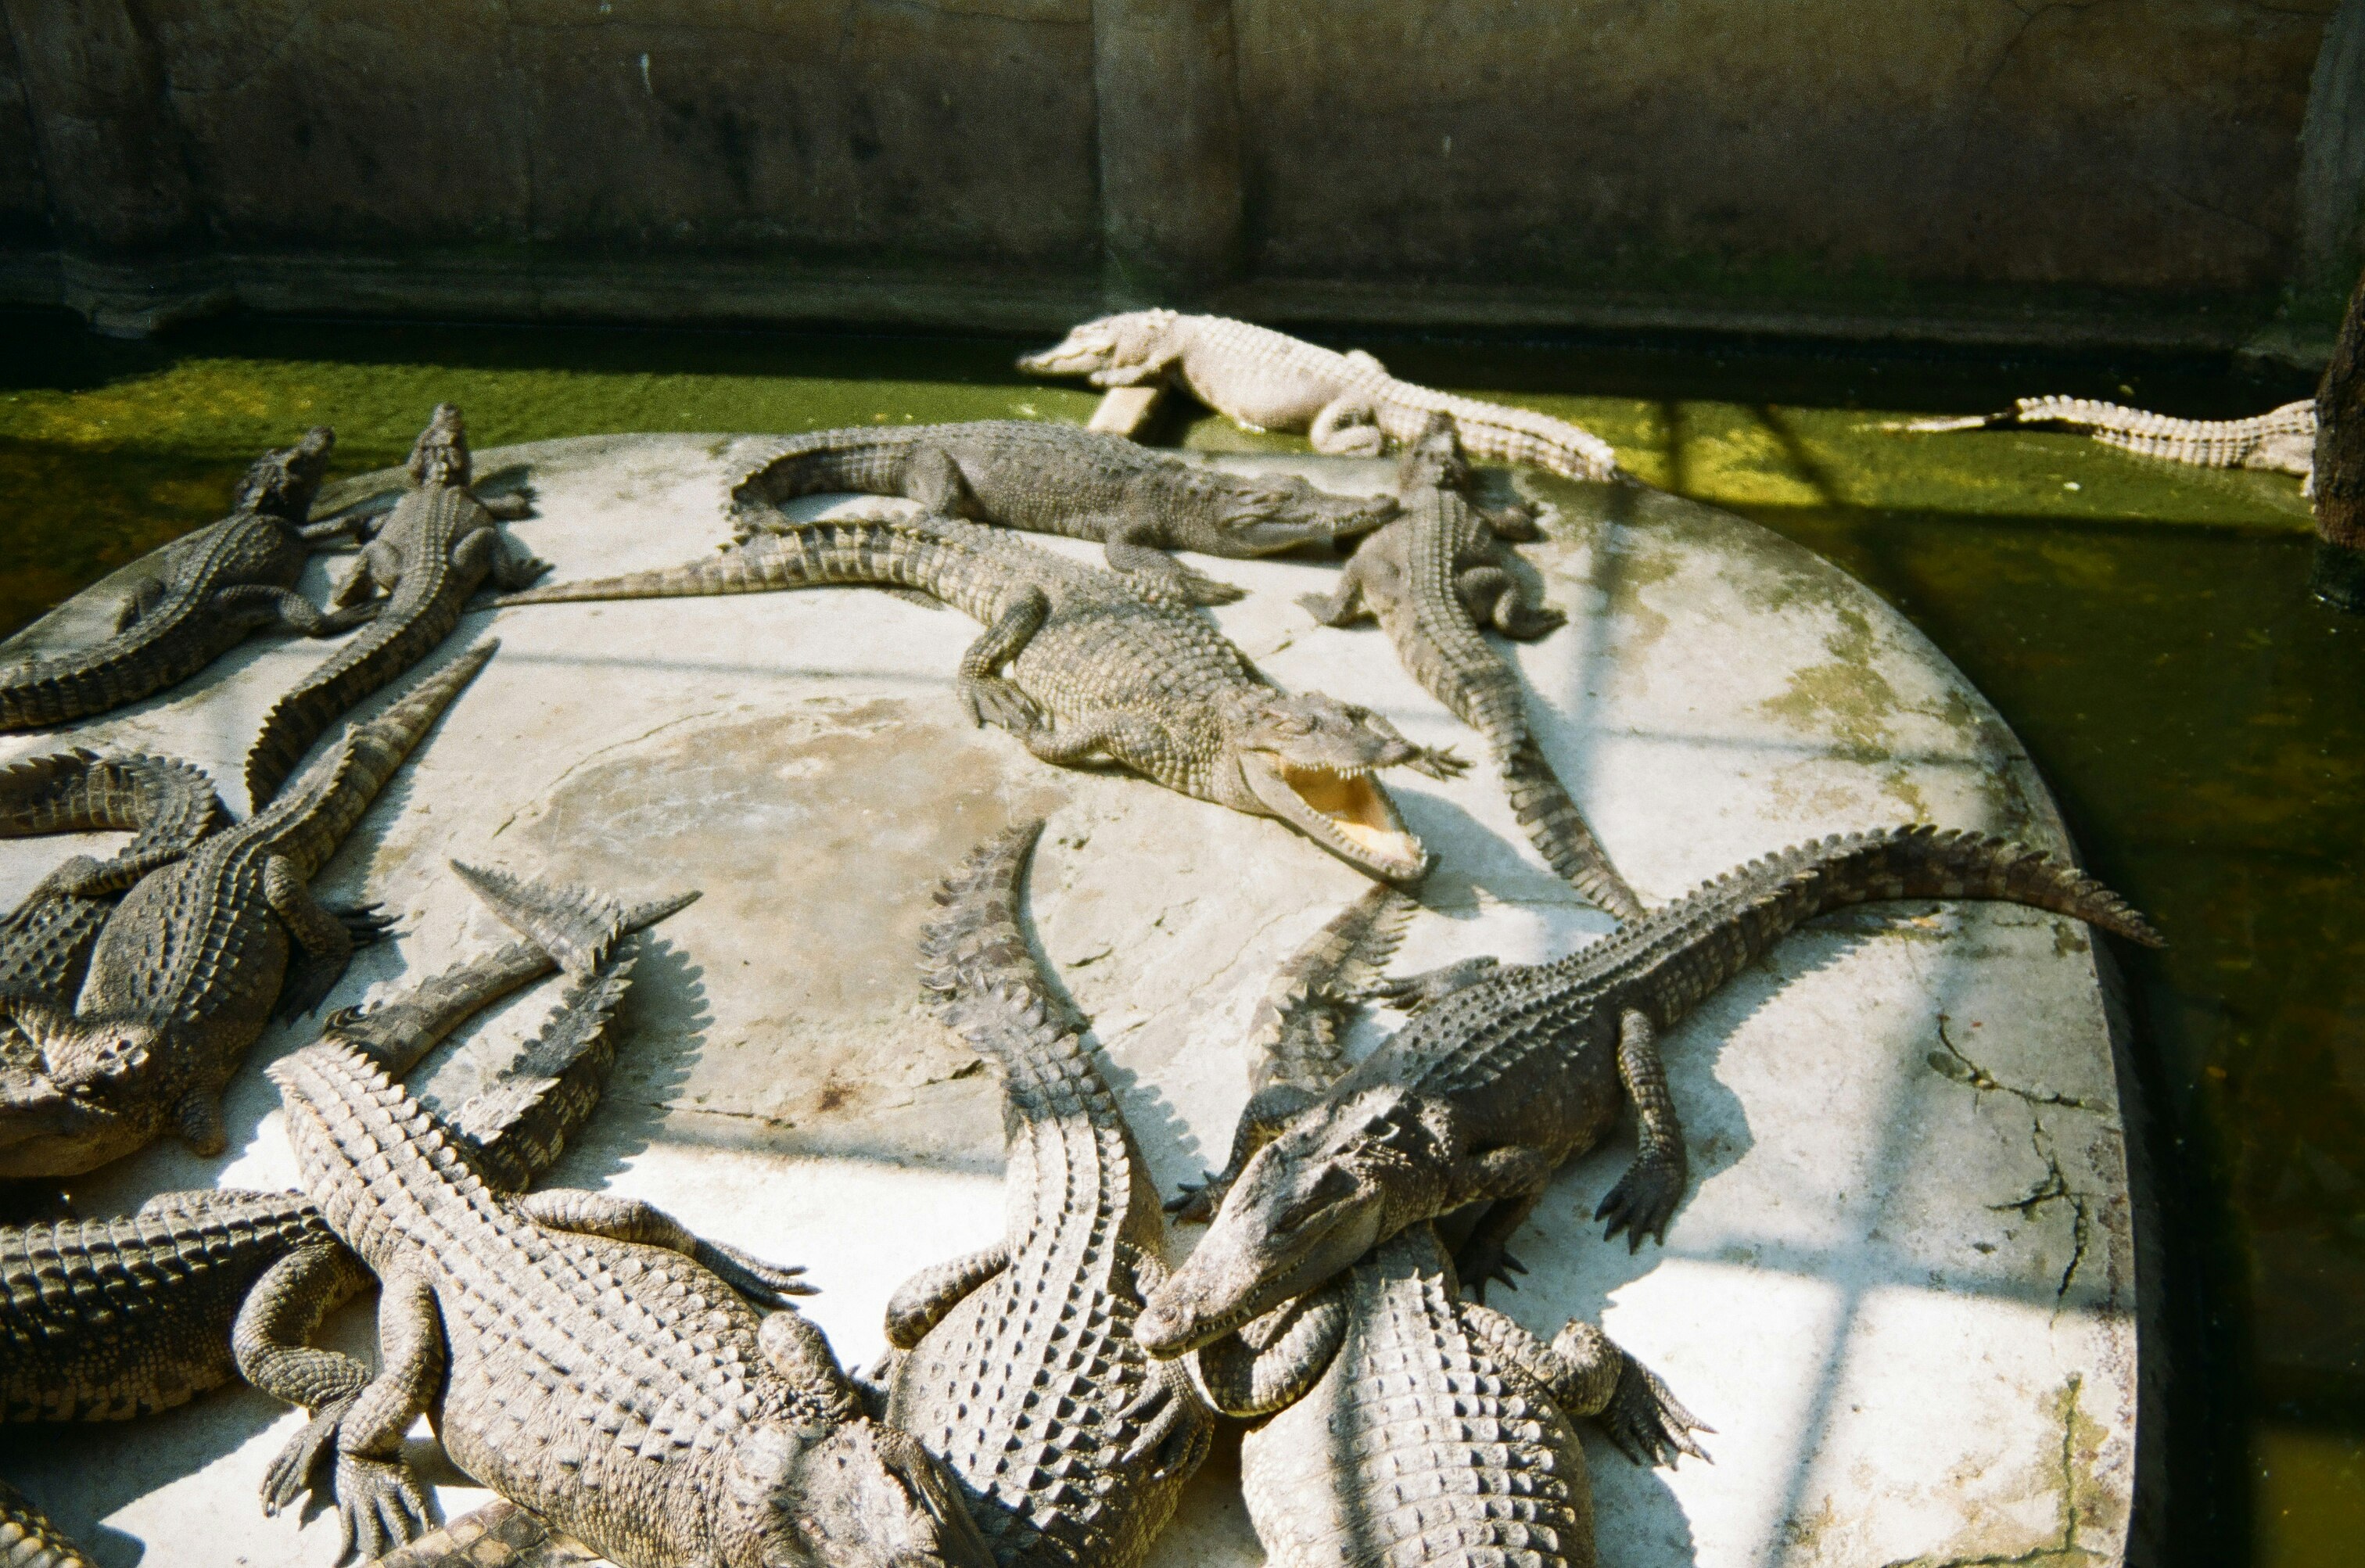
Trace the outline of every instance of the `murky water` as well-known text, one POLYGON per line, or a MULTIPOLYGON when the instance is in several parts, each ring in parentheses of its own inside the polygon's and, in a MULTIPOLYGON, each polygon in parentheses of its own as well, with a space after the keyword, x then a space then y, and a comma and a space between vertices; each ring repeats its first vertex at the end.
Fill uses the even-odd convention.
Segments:
MULTIPOLYGON (((2365 1531, 2365 930, 2354 917, 2365 857, 2365 623, 2320 608, 2304 591, 2313 538, 2294 479, 2169 468, 2066 435, 2009 431, 1913 438, 1877 428, 1900 412, 1984 410, 2023 392, 2069 391, 2216 415, 2252 412, 2307 391, 2303 378, 2215 364, 1749 355, 1679 348, 1575 349, 1371 342, 1400 374, 1581 419, 1650 481, 1742 512, 1833 558, 1912 617, 1997 703, 2046 771, 2096 871, 2151 913, 2175 946, 2127 958, 2169 1225, 2172 1331, 2170 1560, 2295 1568, 2353 1562, 2365 1531)), ((341 473, 398 461, 433 401, 459 401, 478 443, 636 430, 754 431, 913 420, 1087 415, 1089 392, 1018 378, 1008 342, 929 339, 219 323, 149 345, 106 344, 55 317, 0 317, 0 633, 144 550, 214 517, 246 462, 315 420, 337 426, 341 473)), ((1203 445, 1297 444, 1178 417, 1166 434, 1203 445)))

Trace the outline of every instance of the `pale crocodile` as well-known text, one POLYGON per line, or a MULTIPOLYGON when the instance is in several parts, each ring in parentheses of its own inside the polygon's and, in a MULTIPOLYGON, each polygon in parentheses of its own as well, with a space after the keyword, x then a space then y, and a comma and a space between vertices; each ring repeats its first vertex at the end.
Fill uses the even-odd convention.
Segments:
POLYGON ((1241 476, 1142 448, 1130 441, 1074 427, 1035 421, 981 421, 960 424, 824 431, 765 444, 763 460, 731 490, 742 534, 779 528, 779 503, 805 495, 840 491, 909 498, 936 512, 1025 530, 1102 542, 1110 568, 1150 579, 1173 596, 1202 604, 1235 601, 1242 590, 1189 569, 1163 552, 1186 550, 1235 558, 1261 556, 1307 544, 1326 545, 1380 525, 1395 510, 1388 498, 1328 495, 1298 477, 1241 476))
POLYGON ((2314 398, 2286 403, 2260 415, 2228 420, 2187 420, 2092 399, 2063 396, 2019 398, 2012 408, 1993 414, 1895 421, 1883 428, 1922 433, 1999 428, 2058 428, 2084 433, 2100 442, 2148 456, 2194 466, 2268 470, 2303 476, 2303 493, 2313 493, 2316 409, 2314 398))
POLYGON ((1751 863, 1564 958, 1530 967, 1470 960, 1391 988, 1395 995, 1425 1002, 1404 1027, 1310 1104, 1267 1122, 1252 1105, 1235 1139, 1235 1163, 1208 1183, 1216 1215, 1201 1245, 1144 1311, 1136 1331, 1154 1354, 1171 1355, 1203 1345, 1333 1278, 1374 1245, 1411 1226, 1481 1202, 1494 1205, 1462 1248, 1462 1278, 1476 1288, 1511 1266, 1504 1246, 1563 1160, 1596 1146, 1630 1100, 1638 1113, 1640 1154, 1598 1208, 1610 1235, 1662 1236, 1688 1180, 1684 1146, 1656 1038, 1797 925, 1833 909, 1872 901, 1919 898, 2002 900, 2063 913, 2144 943, 2158 939, 2140 917, 2102 886, 2031 848, 1979 834, 1911 827, 1832 837, 1751 863))
POLYGON ((1273 816, 1371 876, 1396 882, 1418 880, 1429 861, 1372 770, 1402 764, 1441 778, 1462 767, 1459 759, 1410 744, 1382 716, 1317 693, 1284 693, 1266 683, 1205 616, 1127 578, 1046 551, 999 530, 934 517, 825 521, 762 535, 735 549, 678 567, 539 588, 494 600, 496 607, 568 601, 763 592, 852 582, 915 588, 958 608, 989 628, 961 660, 959 693, 972 719, 1007 727, 1040 759, 1068 766, 1103 756, 1175 790, 1251 814, 1273 816))
POLYGON ((356 946, 375 939, 387 924, 372 910, 329 911, 308 887, 444 708, 484 666, 497 644, 486 644, 432 673, 375 719, 353 724, 283 797, 245 821, 201 839, 188 855, 142 877, 106 917, 72 1007, 28 996, 0 996, 0 1016, 13 1021, 31 1047, 0 1061, 0 1176, 76 1174, 131 1152, 170 1129, 200 1154, 222 1149, 219 1092, 275 1010, 290 1017, 311 1008, 337 981, 356 946))
POLYGON ((1020 359, 1020 369, 1043 375, 1086 375, 1099 387, 1136 386, 1176 380, 1197 399, 1250 431, 1305 431, 1317 453, 1368 456, 1416 441, 1436 413, 1451 417, 1466 451, 1486 460, 1530 465, 1578 480, 1609 480, 1621 475, 1610 445, 1576 425, 1534 411, 1444 393, 1396 379, 1369 353, 1331 351, 1265 328, 1228 319, 1156 309, 1110 316, 1077 326, 1057 347, 1020 359))

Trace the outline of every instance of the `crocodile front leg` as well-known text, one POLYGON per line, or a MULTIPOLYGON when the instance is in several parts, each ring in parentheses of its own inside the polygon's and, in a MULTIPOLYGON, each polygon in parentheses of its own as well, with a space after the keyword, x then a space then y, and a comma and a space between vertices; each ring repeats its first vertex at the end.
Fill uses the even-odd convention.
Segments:
POLYGON ((1508 1249, 1508 1238, 1527 1220, 1540 1200, 1541 1193, 1530 1193, 1494 1203, 1479 1218, 1455 1255, 1456 1271, 1476 1300, 1483 1303, 1486 1286, 1492 1282, 1514 1290, 1518 1289, 1512 1275, 1528 1271, 1508 1249))
POLYGON ((312 1413, 305 1428, 274 1459, 262 1489, 266 1514, 275 1515, 316 1489, 316 1473, 335 1447, 340 1422, 371 1378, 366 1365, 340 1352, 314 1348, 308 1342, 327 1313, 357 1293, 370 1280, 366 1271, 342 1244, 323 1242, 300 1248, 273 1264, 251 1288, 235 1319, 230 1344, 240 1372, 252 1385, 312 1413))
POLYGON ((1209 577, 1179 562, 1155 544, 1160 532, 1155 522, 1138 521, 1121 526, 1112 525, 1105 534, 1104 555, 1110 567, 1121 574, 1144 579, 1157 590, 1197 606, 1236 602, 1245 597, 1245 591, 1234 585, 1209 577))
POLYGON ((1360 552, 1342 567, 1337 588, 1328 596, 1309 593, 1299 597, 1297 601, 1321 625, 1344 628, 1359 622, 1376 620, 1376 614, 1364 591, 1363 565, 1360 552))
POLYGON ((916 1346, 959 1302, 1006 1270, 1010 1260, 1006 1243, 999 1243, 922 1270, 905 1281, 891 1296, 884 1314, 887 1342, 896 1350, 907 1350, 916 1346))
POLYGON ((1301 1085, 1283 1083, 1270 1085, 1251 1095, 1237 1123, 1227 1163, 1220 1171, 1206 1173, 1199 1185, 1187 1185, 1163 1206, 1182 1223, 1205 1224, 1211 1221, 1223 1198, 1254 1154, 1279 1135, 1292 1118, 1319 1099, 1319 1092, 1301 1085))
MULTIPOLYGON (((1122 1466, 1149 1465, 1147 1480, 1154 1484, 1194 1473, 1205 1458, 1213 1441, 1214 1423, 1205 1419, 1190 1372, 1173 1361, 1150 1360, 1146 1369, 1150 1380, 1140 1394, 1116 1414, 1119 1423, 1138 1423, 1140 1428, 1118 1461, 1122 1466)), ((1113 1287, 1138 1306, 1152 1293, 1162 1287, 1171 1276, 1160 1260, 1141 1248, 1120 1242, 1117 1254, 1124 1270, 1113 1287)))
POLYGON ((432 1285, 426 1277, 404 1269, 383 1277, 378 1314, 380 1372, 357 1395, 339 1424, 333 1487, 341 1525, 340 1562, 348 1554, 374 1560, 421 1535, 435 1523, 432 1501, 400 1453, 402 1439, 416 1419, 429 1409, 444 1378, 445 1350, 441 1310, 432 1285))
POLYGON ((802 1266, 777 1266, 730 1246, 701 1238, 667 1213, 643 1201, 572 1189, 551 1189, 515 1199, 516 1210, 544 1227, 620 1242, 656 1247, 679 1253, 705 1267, 756 1305, 785 1305, 790 1297, 817 1294, 814 1287, 801 1281, 802 1266))
POLYGON ((1384 978, 1371 986, 1371 994, 1403 1012, 1414 1013, 1475 982, 1491 977, 1500 965, 1496 958, 1481 955, 1408 976, 1384 978))
POLYGON ((1608 1220, 1604 1237, 1612 1238, 1623 1228, 1630 1233, 1630 1251, 1636 1251, 1646 1234, 1664 1242, 1664 1232, 1687 1181, 1687 1155, 1650 1018, 1631 1007, 1620 1014, 1619 1067, 1621 1082, 1637 1113, 1640 1148, 1636 1159, 1598 1206, 1594 1218, 1608 1220))
POLYGON ((1032 755, 1041 760, 1061 766, 1076 766, 1096 754, 1121 761, 1129 756, 1155 756, 1163 736, 1152 722, 1133 714, 1097 714, 1061 726, 1057 732, 1039 723, 1018 736, 1032 755))
POLYGON ((1292 1300, 1184 1358, 1199 1396, 1220 1415, 1251 1420, 1284 1408, 1305 1395, 1329 1367, 1344 1337, 1349 1315, 1345 1298, 1348 1276, 1340 1276, 1310 1294, 1292 1300))

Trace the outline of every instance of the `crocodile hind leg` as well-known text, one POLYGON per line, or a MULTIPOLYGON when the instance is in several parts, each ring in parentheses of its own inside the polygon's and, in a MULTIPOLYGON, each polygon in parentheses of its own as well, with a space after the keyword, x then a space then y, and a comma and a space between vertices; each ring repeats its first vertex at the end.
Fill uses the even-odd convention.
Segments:
POLYGON ((990 722, 1023 734, 1042 725, 1040 709, 1000 672, 1032 639, 1048 617, 1048 599, 1038 588, 1029 587, 1011 597, 992 623, 965 652, 956 678, 960 699, 973 723, 981 726, 990 722))
POLYGON ((1500 1312, 1464 1302, 1455 1308, 1467 1332, 1488 1347, 1494 1357, 1571 1418, 1593 1419, 1615 1446, 1636 1464, 1672 1463, 1678 1453, 1709 1458, 1690 1434, 1714 1431, 1682 1406, 1663 1383, 1590 1323, 1573 1317, 1548 1345, 1500 1312))
POLYGON ((1158 531, 1155 522, 1138 521, 1124 525, 1112 525, 1105 536, 1104 555, 1109 566, 1122 575, 1146 581, 1163 593, 1194 605, 1211 605, 1235 602, 1245 597, 1245 589, 1199 573, 1154 545, 1158 531))
MULTIPOLYGON (((1148 1479, 1158 1482, 1195 1473, 1213 1444, 1214 1423, 1196 1395, 1189 1372, 1172 1361, 1148 1360, 1148 1383, 1139 1394, 1116 1413, 1119 1424, 1138 1423, 1140 1427, 1118 1462, 1125 1466, 1149 1465, 1148 1479)), ((1165 1284, 1170 1276, 1161 1260, 1140 1247, 1120 1243, 1117 1255, 1124 1271, 1112 1287, 1138 1307, 1146 1297, 1165 1284)))
POLYGON ((1456 576, 1455 590, 1474 620, 1483 627, 1488 627, 1515 641, 1536 641, 1566 623, 1566 614, 1553 607, 1527 605, 1518 581, 1504 567, 1489 566, 1468 568, 1456 576))
POLYGON ((511 545, 497 530, 488 527, 469 532, 453 547, 452 563, 456 573, 463 577, 488 577, 497 588, 506 592, 525 588, 551 569, 550 564, 511 545))
POLYGON ((379 915, 375 905, 350 911, 333 911, 319 902, 292 860, 275 855, 266 865, 263 890, 266 902, 286 926, 301 955, 289 964, 278 1003, 279 1015, 287 1019, 309 1011, 335 986, 357 947, 374 943, 393 924, 391 919, 379 915))
POLYGON ((1541 1194, 1530 1193, 1496 1202, 1486 1208, 1455 1253, 1456 1271, 1475 1300, 1483 1303, 1486 1286, 1492 1282, 1516 1291, 1515 1274, 1528 1271, 1508 1249, 1508 1239, 1533 1211, 1541 1194))
POLYGON ((1253 1419, 1293 1405, 1314 1386, 1334 1358, 1347 1328, 1343 1275, 1306 1296, 1294 1299, 1183 1358, 1200 1398, 1221 1415, 1239 1419, 1253 1419))
POLYGON ((231 1347, 240 1372, 252 1385, 312 1413, 306 1427, 272 1462, 262 1488, 266 1513, 275 1515, 313 1490, 317 1472, 334 1448, 341 1420, 371 1378, 367 1366, 343 1353, 313 1348, 308 1342, 327 1313, 357 1293, 369 1280, 367 1272, 343 1246, 325 1241, 300 1248, 273 1264, 249 1290, 232 1327, 231 1347))
POLYGON ((916 1346, 958 1303, 1007 1269, 1010 1259, 1006 1243, 998 1244, 927 1267, 907 1279, 892 1294, 885 1311, 885 1333, 890 1346, 905 1350, 916 1346))
POLYGON ((339 1422, 333 1486, 342 1538, 339 1559, 349 1553, 374 1560, 426 1532, 435 1523, 432 1501, 399 1450, 404 1437, 416 1419, 429 1409, 442 1384, 445 1368, 444 1334, 439 1305, 431 1283, 422 1276, 404 1270, 383 1277, 378 1314, 380 1372, 359 1392, 339 1422))
POLYGON ((572 1189, 551 1189, 517 1199, 517 1209, 536 1223, 552 1229, 622 1242, 657 1247, 682 1254, 711 1271, 749 1300, 759 1305, 786 1305, 788 1297, 817 1294, 801 1279, 803 1268, 771 1264, 739 1249, 699 1238, 669 1215, 645 1202, 572 1189))
POLYGON ((223 588, 209 600, 212 610, 226 621, 243 620, 257 628, 275 628, 309 638, 340 634, 375 617, 379 607, 374 604, 347 607, 325 614, 295 590, 251 584, 223 588))
POLYGON ((1620 1015, 1618 1061, 1621 1082, 1637 1113, 1640 1148, 1636 1159, 1597 1207, 1595 1219, 1608 1219, 1605 1238, 1613 1238, 1623 1228, 1630 1233, 1630 1251, 1637 1250, 1646 1234, 1664 1241, 1664 1231, 1687 1180, 1687 1156, 1651 1020, 1638 1010, 1627 1009, 1620 1015))
POLYGON ((1309 442, 1316 452, 1328 454, 1375 457, 1384 453, 1387 438, 1377 423, 1377 411, 1368 399, 1341 397, 1324 406, 1315 416, 1308 431, 1309 442))
POLYGON ((373 540, 363 546, 353 568, 332 595, 332 603, 341 608, 357 606, 382 590, 389 594, 401 579, 402 566, 401 554, 382 540, 373 540))
POLYGON ((118 607, 114 631, 118 634, 129 631, 163 602, 168 592, 168 584, 163 576, 151 578, 125 596, 118 607))

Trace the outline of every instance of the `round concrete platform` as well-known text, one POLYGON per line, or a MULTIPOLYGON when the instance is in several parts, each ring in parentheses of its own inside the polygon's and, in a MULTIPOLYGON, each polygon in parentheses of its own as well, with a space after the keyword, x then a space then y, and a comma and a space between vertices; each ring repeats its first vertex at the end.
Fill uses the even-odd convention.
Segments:
MULTIPOLYGON (((825 1292, 811 1307, 849 1364, 880 1348, 880 1310, 907 1271, 991 1239, 1001 1225, 999 1120, 992 1075, 913 1008, 913 946, 935 879, 980 838, 1021 814, 1050 814, 1029 896, 1042 944, 1094 1027, 1152 1172, 1164 1191, 1218 1161, 1247 1086, 1239 1037, 1274 966, 1364 883, 1290 831, 1126 778, 1056 769, 960 718, 949 684, 972 622, 870 591, 835 592, 536 608, 469 618, 454 644, 497 632, 504 647, 316 886, 400 913, 400 939, 361 955, 331 1006, 483 946, 495 928, 443 868, 450 857, 644 895, 697 886, 705 899, 663 927, 642 968, 610 1103, 551 1180, 650 1198, 707 1234, 806 1265, 825 1292)), ((1879 905, 1815 924, 1713 999, 1666 1042, 1673 1091, 1692 1142, 1694 1185, 1662 1249, 1605 1245, 1586 1217, 1631 1155, 1626 1138, 1565 1169, 1514 1249, 1532 1271, 1500 1305, 1538 1331, 1594 1316, 1716 1428, 1713 1464, 1645 1473, 1589 1440, 1606 1568, 2117 1560, 2129 1537, 2136 1405, 2135 1253, 2112 1031, 2087 929, 2012 906, 1879 905)), ((1548 750, 1622 869, 1651 902, 1800 838, 1912 820, 2068 846, 2040 782, 2001 721, 1920 634, 1840 572, 1736 517, 1655 494, 1519 479, 1555 510, 1549 543, 1526 548, 1570 626, 1518 654, 1548 750)), ((297 1417, 241 1388, 148 1423, 0 1439, 0 1466, 107 1563, 321 1568, 335 1547, 333 1522, 263 1518, 254 1489, 297 1417)), ((540 509, 514 532, 565 578, 687 560, 727 537, 722 498, 747 439, 654 436, 558 442, 483 454, 479 472, 525 465, 540 509)), ((1409 969, 1482 951, 1518 960, 1562 953, 1609 925, 1543 868, 1483 764, 1454 783, 1390 777, 1407 820, 1440 857, 1399 962, 1409 969)), ((1194 562, 1252 590, 1216 618, 1274 680, 1371 704, 1420 743, 1481 748, 1403 673, 1379 633, 1316 628, 1294 601, 1336 572, 1324 562, 1194 562)), ((73 743, 165 749, 208 766, 235 809, 241 756, 269 702, 325 654, 302 642, 250 644, 180 693, 60 735, 7 737, 0 762, 73 743)), ((293 1171, 260 1065, 309 1036, 286 1028, 266 1036, 229 1098, 234 1158, 211 1163, 160 1148, 76 1184, 80 1213, 126 1212, 152 1190, 200 1184, 286 1185, 293 1171)), ((1257 1561, 1225 1444, 1151 1558, 1156 1568, 1257 1561)), ((476 1050, 533 1026, 544 998, 526 998, 413 1080, 454 1094, 476 1050)), ((57 644, 103 633, 114 590, 100 584, 17 641, 57 644)), ((0 843, 0 898, 14 902, 75 843, 0 843)), ((1384 487, 1382 464, 1258 457, 1339 490, 1384 487)), ((454 1513, 483 1496, 445 1466, 418 1439, 454 1513)), ((369 1343, 365 1305, 333 1325, 348 1349, 369 1343)))

